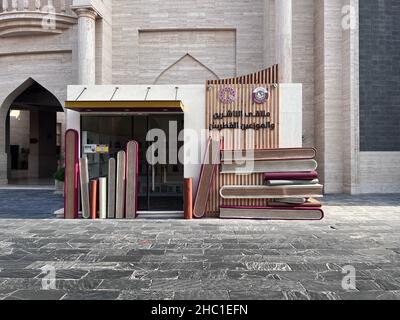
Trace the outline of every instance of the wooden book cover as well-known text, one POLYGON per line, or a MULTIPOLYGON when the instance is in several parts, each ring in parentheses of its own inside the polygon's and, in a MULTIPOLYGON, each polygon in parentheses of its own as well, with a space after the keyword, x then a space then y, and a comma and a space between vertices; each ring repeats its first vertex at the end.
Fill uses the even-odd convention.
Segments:
POLYGON ((268 199, 298 197, 298 198, 321 197, 323 196, 323 186, 319 184, 315 185, 299 186, 276 186, 272 187, 268 186, 223 186, 220 191, 220 194, 223 199, 268 199))
POLYGON ((223 150, 221 154, 221 162, 229 162, 249 160, 257 161, 286 160, 295 160, 314 159, 316 155, 316 150, 312 148, 283 148, 281 149, 269 149, 247 150, 223 150))
POLYGON ((220 210, 220 218, 225 219, 249 219, 272 220, 322 220, 324 217, 324 212, 319 208, 309 208, 299 207, 291 208, 261 207, 234 207, 222 206, 220 210))
POLYGON ((230 163, 232 164, 223 163, 221 166, 221 174, 246 174, 259 173, 282 172, 297 172, 302 171, 307 172, 316 170, 318 166, 316 160, 284 160, 280 161, 247 161, 244 163, 230 163))
POLYGON ((210 138, 207 144, 206 151, 201 170, 200 177, 195 200, 193 213, 194 217, 199 218, 204 217, 206 209, 211 186, 217 165, 219 165, 220 159, 220 142, 216 140, 210 138))

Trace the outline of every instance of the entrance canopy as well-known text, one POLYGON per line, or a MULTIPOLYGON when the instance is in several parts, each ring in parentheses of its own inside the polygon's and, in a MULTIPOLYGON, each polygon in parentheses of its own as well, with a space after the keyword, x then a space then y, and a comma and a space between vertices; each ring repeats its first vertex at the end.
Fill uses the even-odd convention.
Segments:
POLYGON ((115 111, 122 112, 183 112, 184 109, 181 101, 65 101, 65 108, 76 111, 85 112, 111 112, 115 111))
POLYGON ((185 110, 180 93, 182 93, 182 89, 178 87, 164 86, 89 86, 70 86, 69 89, 68 99, 65 103, 65 108, 80 112, 177 112, 181 113, 185 110))

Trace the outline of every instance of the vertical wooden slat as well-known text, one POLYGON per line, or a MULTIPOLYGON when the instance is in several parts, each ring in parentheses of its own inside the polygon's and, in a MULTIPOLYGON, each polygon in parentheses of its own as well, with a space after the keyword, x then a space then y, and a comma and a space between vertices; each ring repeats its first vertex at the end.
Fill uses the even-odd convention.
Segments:
MULTIPOLYGON (((279 67, 276 65, 265 70, 237 78, 221 79, 217 81, 208 81, 207 85, 213 84, 212 88, 206 90, 206 124, 207 128, 213 122, 213 114, 218 112, 235 111, 243 111, 243 113, 254 112, 257 110, 264 110, 271 113, 271 117, 263 119, 263 121, 270 121, 276 126, 274 130, 265 129, 254 132, 254 149, 266 149, 279 147, 279 67), (233 104, 224 106, 219 100, 219 91, 226 86, 230 86, 234 88, 237 94, 237 101, 233 104), (264 86, 270 91, 270 99, 262 106, 253 104, 252 97, 253 90, 260 86, 264 86), (274 84, 278 84, 278 87, 274 88, 274 84)), ((227 174, 221 175, 218 167, 216 174, 211 190, 207 210, 207 217, 219 217, 219 207, 221 203, 231 205, 268 205, 268 200, 221 200, 219 194, 220 188, 224 185, 258 185, 263 183, 263 175, 259 174, 245 175, 239 176, 227 174)), ((224 145, 224 149, 229 150, 236 150, 244 147, 247 148, 249 133, 240 131, 238 135, 232 132, 229 136, 225 137, 224 145)), ((253 123, 255 119, 247 118, 243 115, 241 119, 231 119, 239 122, 239 125, 253 123)), ((214 121, 217 124, 223 124, 227 119, 214 121)))

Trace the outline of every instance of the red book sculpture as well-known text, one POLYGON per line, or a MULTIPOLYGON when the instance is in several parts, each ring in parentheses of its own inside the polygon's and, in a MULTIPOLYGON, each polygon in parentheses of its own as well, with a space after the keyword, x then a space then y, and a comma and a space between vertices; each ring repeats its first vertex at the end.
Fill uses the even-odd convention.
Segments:
POLYGON ((78 219, 78 199, 79 169, 79 165, 78 161, 79 153, 78 149, 79 141, 79 135, 77 131, 71 129, 66 131, 65 138, 65 182, 64 195, 64 219, 78 219))

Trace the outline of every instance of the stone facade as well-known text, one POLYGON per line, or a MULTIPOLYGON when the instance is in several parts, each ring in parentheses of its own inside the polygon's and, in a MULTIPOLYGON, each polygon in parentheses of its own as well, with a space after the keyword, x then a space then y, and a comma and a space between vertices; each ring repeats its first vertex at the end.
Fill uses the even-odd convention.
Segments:
POLYGON ((383 151, 381 152, 400 151, 400 127, 399 123, 400 113, 400 68, 399 64, 400 36, 400 3, 395 0, 381 0, 375 1, 367 0, 360 2, 360 44, 361 48, 360 55, 360 91, 361 95, 360 106, 360 142, 362 151, 370 152, 383 151))
MULTIPOLYGON (((278 26, 282 25, 275 0, 216 1, 172 0, 161 1, 151 0, 145 2, 128 0, 76 0, 56 2, 58 13, 76 19, 65 22, 62 29, 46 34, 37 34, 27 37, 16 34, 0 39, 0 68, 7 71, 0 74, 0 183, 6 183, 7 159, 5 152, 5 117, 13 100, 33 79, 54 94, 61 102, 65 100, 67 85, 89 83, 124 85, 146 84, 202 84, 207 79, 222 78, 251 73, 282 60, 276 54, 280 49, 278 26), (95 15, 94 32, 79 32, 79 19, 86 9, 95 15), (89 50, 84 50, 90 62, 79 68, 79 51, 92 37, 89 50), (67 7, 64 12, 60 3, 65 3, 67 7)), ((344 22, 352 23, 358 19, 359 0, 300 0, 292 1, 291 74, 293 83, 303 83, 303 145, 318 148, 319 171, 328 193, 400 192, 400 177, 392 173, 400 159, 399 152, 382 153, 378 151, 397 151, 398 136, 395 125, 370 139, 370 112, 375 107, 368 103, 371 92, 365 93, 370 81, 379 81, 380 78, 369 77, 363 62, 367 58, 374 68, 378 65, 372 58, 373 47, 358 47, 359 35, 358 24, 353 28, 346 28, 344 22), (359 93, 359 68, 361 79, 361 100, 359 93), (384 143, 377 142, 380 137, 385 137, 384 143)), ((365 1, 361 9, 361 27, 367 26, 368 14, 376 11, 363 6, 378 8, 378 23, 385 24, 384 8, 391 4, 393 16, 399 8, 394 0, 365 1)), ((391 101, 383 101, 385 111, 379 119, 381 129, 388 123, 398 123, 398 114, 391 101)), ((368 35, 364 27, 361 31, 361 45, 368 35)), ((385 86, 387 100, 395 88, 385 86)), ((397 29, 398 22, 392 19, 391 26, 397 29)), ((389 58, 386 64, 394 66, 393 72, 397 70, 389 58)))

